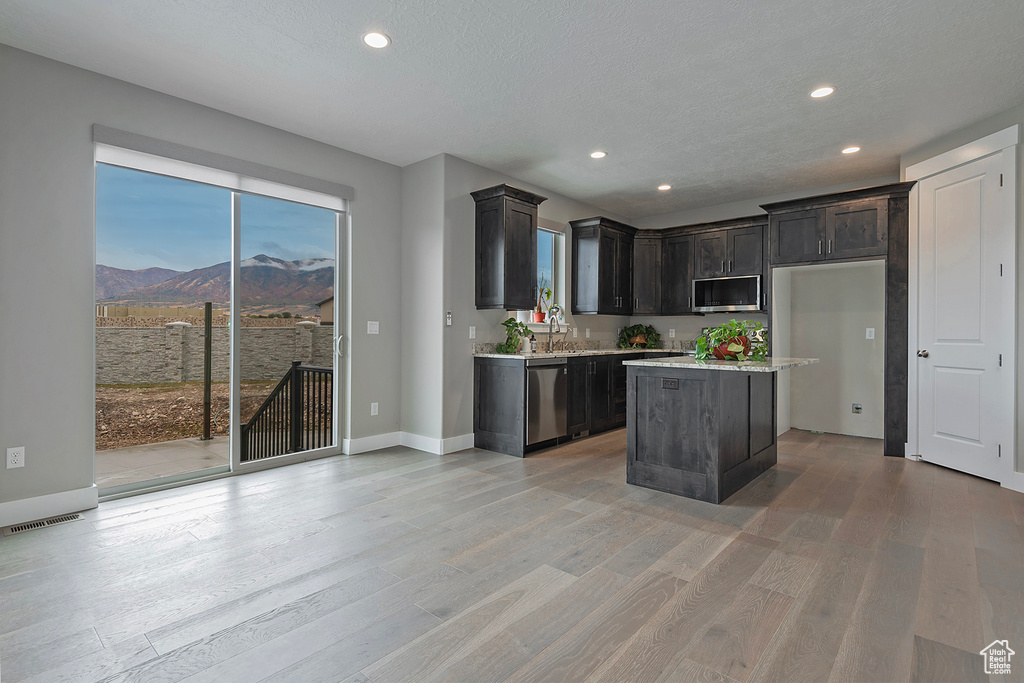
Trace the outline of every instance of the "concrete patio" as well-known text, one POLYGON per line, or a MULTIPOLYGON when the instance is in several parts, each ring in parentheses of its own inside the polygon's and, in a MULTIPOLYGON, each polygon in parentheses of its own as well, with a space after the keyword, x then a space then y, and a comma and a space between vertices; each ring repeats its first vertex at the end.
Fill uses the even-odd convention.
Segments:
POLYGON ((97 486, 102 489, 211 468, 229 465, 229 440, 227 436, 221 436, 207 441, 191 438, 107 450, 97 451, 95 461, 97 486))

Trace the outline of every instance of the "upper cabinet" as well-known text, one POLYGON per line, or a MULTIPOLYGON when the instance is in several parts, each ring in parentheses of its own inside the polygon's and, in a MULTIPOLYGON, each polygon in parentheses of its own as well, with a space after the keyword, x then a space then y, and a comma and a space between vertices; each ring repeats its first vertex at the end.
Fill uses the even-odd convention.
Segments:
POLYGON ((764 205, 770 216, 770 259, 772 264, 787 264, 842 259, 884 256, 888 253, 889 222, 889 202, 891 197, 904 196, 914 183, 898 183, 889 185, 764 205))
POLYGON ((694 278, 706 278, 757 275, 763 273, 763 257, 764 225, 752 225, 747 227, 723 228, 695 233, 695 246, 696 264, 694 278))
POLYGON ((537 304, 537 228, 538 206, 548 198, 503 184, 497 186, 472 192, 472 196, 476 202, 475 260, 475 300, 477 309, 530 310, 537 304))
POLYGON ((637 315, 660 315, 662 311, 662 279, 663 241, 659 232, 641 232, 636 235, 633 244, 633 299, 632 314, 637 315))
POLYGON ((693 255, 694 236, 689 234, 678 234, 673 230, 664 235, 662 246, 662 315, 681 315, 693 313, 692 301, 693 255))
POLYGON ((594 217, 570 222, 572 230, 572 265, 571 310, 572 314, 598 314, 631 315, 633 305, 633 256, 635 228, 603 217, 594 217))

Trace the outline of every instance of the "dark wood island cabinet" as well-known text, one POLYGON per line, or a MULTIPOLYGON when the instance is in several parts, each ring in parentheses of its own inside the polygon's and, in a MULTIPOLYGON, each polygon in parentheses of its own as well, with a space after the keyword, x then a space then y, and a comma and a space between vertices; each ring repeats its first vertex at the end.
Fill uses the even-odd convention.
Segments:
POLYGON ((776 373, 781 370, 816 363, 817 359, 770 359, 766 362, 698 361, 692 358, 668 358, 627 361, 627 483, 714 503, 720 503, 776 463, 776 373))

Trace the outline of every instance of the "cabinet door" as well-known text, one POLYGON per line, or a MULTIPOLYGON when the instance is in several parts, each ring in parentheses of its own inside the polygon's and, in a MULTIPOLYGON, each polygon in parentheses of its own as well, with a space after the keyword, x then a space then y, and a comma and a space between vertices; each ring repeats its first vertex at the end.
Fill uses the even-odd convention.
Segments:
POLYGON ((627 410, 627 379, 628 375, 627 368, 623 363, 624 361, 642 359, 645 354, 640 353, 636 354, 625 354, 612 357, 612 408, 610 428, 617 428, 626 426, 627 410))
POLYGON ((878 199, 854 202, 826 208, 826 231, 827 237, 826 254, 829 259, 882 255, 887 253, 888 199, 878 199))
POLYGON ((693 247, 693 237, 688 235, 668 237, 663 241, 663 275, 662 310, 664 315, 678 315, 692 313, 693 247))
POLYGON ((535 305, 537 297, 537 237, 536 222, 537 210, 535 206, 512 200, 507 200, 505 219, 505 302, 507 310, 528 310, 535 305))
POLYGON ((633 239, 632 235, 616 234, 615 271, 616 295, 616 305, 615 310, 617 314, 627 315, 631 313, 633 303, 632 299, 633 261, 633 239))
POLYGON ((825 209, 813 209, 770 215, 770 227, 771 263, 775 264, 825 260, 825 209))
POLYGON ((616 285, 617 235, 609 231, 602 230, 599 235, 598 293, 598 313, 607 314, 614 314, 618 310, 616 285))
POLYGON ((731 229, 727 231, 727 272, 729 276, 762 275, 763 267, 763 229, 760 225, 755 227, 731 229))
POLYGON ((662 308, 662 240, 658 238, 641 238, 634 241, 633 278, 633 302, 632 311, 634 315, 660 315, 662 308))
POLYGON ((695 255, 696 264, 695 269, 697 278, 717 277, 726 275, 726 231, 717 231, 715 232, 696 234, 695 255))
POLYGON ((568 434, 577 434, 590 429, 590 396, 589 385, 591 364, 589 360, 582 358, 569 358, 567 364, 567 412, 568 434))
POLYGON ((592 433, 610 429, 612 425, 612 409, 613 395, 612 372, 612 356, 602 356, 591 360, 590 395, 590 424, 592 433))

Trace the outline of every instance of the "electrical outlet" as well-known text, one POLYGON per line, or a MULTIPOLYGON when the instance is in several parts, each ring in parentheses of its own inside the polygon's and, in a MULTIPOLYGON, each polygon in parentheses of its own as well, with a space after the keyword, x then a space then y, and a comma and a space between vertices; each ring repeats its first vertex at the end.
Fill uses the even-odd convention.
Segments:
POLYGON ((572 332, 573 338, 577 338, 578 332, 579 331, 575 328, 572 328, 572 332))
POLYGON ((377 416, 379 412, 379 406, 378 402, 371 402, 370 407, 370 416, 377 416))
POLYGON ((591 335, 590 332, 590 328, 586 328, 585 331, 585 336, 588 340, 589 339, 591 335))
POLYGON ((367 334, 371 335, 375 335, 379 334, 379 321, 367 321, 367 334))
POLYGON ((6 465, 7 469, 20 468, 25 466, 25 446, 9 448, 6 451, 7 460, 6 465))
POLYGON ((469 338, 471 339, 475 339, 476 337, 476 327, 474 326, 469 326, 469 338))
POLYGON ((862 405, 858 403, 853 403, 852 406, 852 412, 855 414, 861 414, 862 412, 862 405))
POLYGON ((674 328, 670 328, 669 331, 669 338, 675 338, 675 330, 674 328))
POLYGON ((866 328, 866 339, 871 340, 875 339, 875 328, 866 328))

